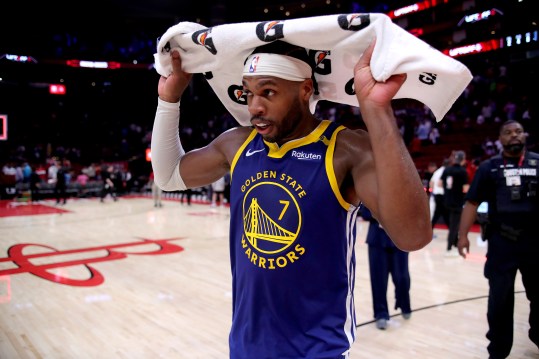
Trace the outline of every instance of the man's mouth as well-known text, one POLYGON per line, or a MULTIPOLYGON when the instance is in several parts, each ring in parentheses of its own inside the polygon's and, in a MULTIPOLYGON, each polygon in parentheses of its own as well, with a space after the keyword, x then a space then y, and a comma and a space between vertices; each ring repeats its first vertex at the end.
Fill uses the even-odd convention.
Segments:
POLYGON ((255 126, 254 127, 261 129, 264 129, 268 127, 270 125, 266 123, 258 123, 253 125, 255 126))
POLYGON ((263 133, 268 131, 271 126, 271 123, 265 120, 261 119, 255 119, 257 118, 251 120, 252 127, 253 126, 259 133, 263 133))

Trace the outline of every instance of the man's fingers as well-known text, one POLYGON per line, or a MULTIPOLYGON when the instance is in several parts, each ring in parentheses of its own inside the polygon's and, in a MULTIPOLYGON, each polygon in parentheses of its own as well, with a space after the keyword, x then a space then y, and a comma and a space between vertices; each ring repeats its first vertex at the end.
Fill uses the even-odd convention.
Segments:
POLYGON ((361 68, 369 66, 372 56, 376 41, 376 38, 374 38, 370 45, 366 48, 361 57, 359 61, 359 67, 361 68))
POLYGON ((466 258, 466 255, 469 254, 469 245, 464 245, 466 246, 458 247, 459 254, 464 258, 466 258))
POLYGON ((173 51, 171 55, 172 59, 172 63, 173 71, 181 71, 181 59, 180 55, 178 51, 173 51))

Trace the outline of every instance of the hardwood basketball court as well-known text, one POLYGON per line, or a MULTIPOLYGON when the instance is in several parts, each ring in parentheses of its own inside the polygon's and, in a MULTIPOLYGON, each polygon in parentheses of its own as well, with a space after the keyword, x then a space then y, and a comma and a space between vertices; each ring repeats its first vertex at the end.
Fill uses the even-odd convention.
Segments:
MULTIPOLYGON (((119 201, 91 199, 69 200, 66 206, 58 206, 52 201, 35 204, 0 200, 0 359, 45 358, 49 359, 142 358, 228 358, 228 333, 231 317, 231 279, 228 255, 228 208, 211 208, 207 203, 195 202, 190 207, 174 199, 165 199, 163 208, 155 208, 150 197, 122 197, 119 201)), ((459 257, 445 257, 446 229, 435 229, 436 238, 426 248, 410 254, 412 318, 406 321, 394 310, 387 331, 376 330, 373 320, 365 233, 369 224, 359 219, 360 223, 356 249, 357 263, 355 298, 358 323, 357 338, 350 357, 354 359, 386 358, 391 359, 417 358, 444 359, 487 358, 486 317, 488 286, 483 274, 485 246, 472 235, 471 255, 465 260, 459 257)), ((539 359, 539 350, 528 338, 528 303, 519 274, 516 279, 514 344, 510 359, 539 359)), ((387 301, 392 309, 394 303, 393 286, 390 282, 387 301)))

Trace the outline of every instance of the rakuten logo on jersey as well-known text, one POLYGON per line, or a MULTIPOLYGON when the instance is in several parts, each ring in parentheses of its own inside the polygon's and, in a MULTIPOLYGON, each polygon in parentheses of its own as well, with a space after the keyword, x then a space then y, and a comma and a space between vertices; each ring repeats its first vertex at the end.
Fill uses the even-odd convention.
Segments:
POLYGON ((321 154, 306 153, 302 151, 297 151, 293 150, 291 156, 301 160, 321 160, 322 158, 321 154))

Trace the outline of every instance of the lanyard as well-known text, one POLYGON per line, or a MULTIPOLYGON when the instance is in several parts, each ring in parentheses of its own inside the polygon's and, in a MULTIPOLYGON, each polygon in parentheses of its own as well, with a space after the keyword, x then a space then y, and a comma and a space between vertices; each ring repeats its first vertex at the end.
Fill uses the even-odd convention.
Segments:
MULTIPOLYGON (((518 163, 518 167, 519 169, 522 165, 524 161, 525 156, 525 152, 524 150, 520 157, 518 163)), ((504 163, 504 168, 506 167, 507 163, 507 162, 505 155, 503 159, 504 163)))

